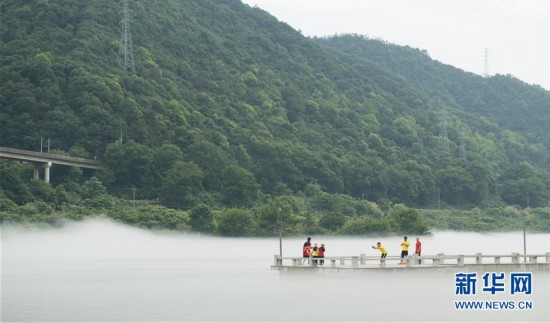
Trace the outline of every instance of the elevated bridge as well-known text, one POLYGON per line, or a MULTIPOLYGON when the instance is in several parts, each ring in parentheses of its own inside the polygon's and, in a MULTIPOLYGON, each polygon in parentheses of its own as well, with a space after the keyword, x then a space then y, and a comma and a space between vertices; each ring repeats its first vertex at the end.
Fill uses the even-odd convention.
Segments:
POLYGON ((9 159, 32 163, 34 168, 34 178, 38 180, 40 173, 40 169, 44 168, 44 178, 45 182, 50 182, 50 168, 55 164, 91 169, 99 169, 102 164, 100 161, 89 159, 59 155, 11 148, 5 147, 0 147, 0 159, 9 159))

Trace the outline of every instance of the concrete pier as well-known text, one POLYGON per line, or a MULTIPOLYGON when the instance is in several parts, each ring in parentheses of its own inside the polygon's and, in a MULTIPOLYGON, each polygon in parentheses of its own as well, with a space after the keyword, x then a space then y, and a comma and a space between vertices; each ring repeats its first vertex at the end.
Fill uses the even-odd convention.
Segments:
POLYGON ((383 261, 378 257, 368 257, 363 254, 359 256, 333 257, 322 258, 325 265, 321 265, 318 258, 286 257, 274 256, 274 265, 270 268, 283 272, 297 272, 316 271, 339 272, 368 271, 401 271, 408 270, 412 271, 423 270, 454 271, 472 272, 477 271, 502 271, 506 272, 517 271, 550 271, 550 251, 543 254, 535 254, 521 255, 517 253, 494 255, 484 255, 480 253, 473 255, 448 255, 442 254, 422 256, 411 255, 405 258, 405 262, 401 263, 401 257, 386 257, 383 261), (525 257, 527 262, 520 261, 525 257))

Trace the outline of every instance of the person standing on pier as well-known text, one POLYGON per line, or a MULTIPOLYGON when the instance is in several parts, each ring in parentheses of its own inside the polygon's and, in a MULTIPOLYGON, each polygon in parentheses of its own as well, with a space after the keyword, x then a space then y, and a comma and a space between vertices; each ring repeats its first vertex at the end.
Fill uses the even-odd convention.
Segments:
POLYGON ((404 259, 408 254, 409 243, 407 240, 407 235, 406 237, 405 235, 404 240, 401 244, 402 248, 401 257, 401 264, 405 264, 406 263, 404 259))
POLYGON ((316 266, 318 264, 318 260, 315 258, 319 258, 319 254, 318 245, 316 244, 314 244, 314 247, 312 249, 312 257, 314 258, 313 263, 316 266))
POLYGON ((309 259, 311 255, 311 237, 308 237, 306 242, 304 243, 303 248, 303 259, 304 257, 303 264, 306 260, 307 257, 308 261, 308 265, 309 263, 309 259))
POLYGON ((311 237, 308 237, 306 242, 305 242, 303 246, 304 248, 308 247, 311 248, 311 237))
POLYGON ((382 246, 380 242, 377 242, 377 246, 372 246, 373 249, 379 249, 381 253, 381 263, 385 263, 384 257, 385 259, 387 255, 387 251, 383 245, 382 246))
POLYGON ((322 243, 318 250, 319 258, 321 258, 320 263, 320 265, 324 265, 324 260, 323 260, 326 248, 325 250, 325 245, 326 244, 322 243))
MULTIPOLYGON (((416 254, 414 255, 421 256, 421 243, 419 239, 419 237, 416 237, 415 253, 416 254)), ((418 263, 421 264, 421 260, 419 260, 418 263)))

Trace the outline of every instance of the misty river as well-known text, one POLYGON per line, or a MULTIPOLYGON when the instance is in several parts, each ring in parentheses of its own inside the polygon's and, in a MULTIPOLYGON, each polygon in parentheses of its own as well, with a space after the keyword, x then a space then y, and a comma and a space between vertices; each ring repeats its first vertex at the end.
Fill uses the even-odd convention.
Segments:
MULTIPOLYGON (((292 274, 272 271, 273 255, 279 252, 278 238, 222 238, 203 235, 143 230, 115 223, 105 219, 94 219, 81 222, 70 222, 59 228, 28 228, 4 225, 1 229, 1 322, 130 322, 235 321, 314 321, 318 322, 371 321, 550 321, 550 271, 533 272, 533 291, 529 298, 534 305, 531 311, 460 311, 455 309, 455 272, 443 272, 320 273, 292 274)), ((435 232, 432 236, 421 237, 424 254, 474 254, 478 252, 493 254, 523 253, 523 237, 521 232, 488 234, 456 232, 435 232)), ((370 256, 378 256, 380 252, 369 247, 381 240, 391 255, 399 255, 401 237, 312 237, 312 243, 326 243, 326 256, 352 256, 364 253, 370 256)), ((550 252, 550 234, 527 234, 528 254, 550 252)), ((285 238, 283 242, 283 256, 301 256, 301 249, 306 237, 285 238)), ((470 296, 471 300, 507 300, 515 298, 507 292, 502 295, 470 296)))

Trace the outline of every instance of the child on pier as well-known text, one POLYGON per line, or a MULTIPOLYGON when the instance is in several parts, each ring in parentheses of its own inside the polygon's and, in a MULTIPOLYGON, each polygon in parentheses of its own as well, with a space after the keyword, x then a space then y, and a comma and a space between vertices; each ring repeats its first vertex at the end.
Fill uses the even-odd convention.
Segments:
MULTIPOLYGON (((314 247, 312 249, 312 257, 314 258, 319 258, 319 249, 317 244, 314 244, 314 247)), ((317 263, 319 262, 315 259, 313 261, 314 266, 315 265, 319 264, 317 263)))

